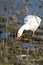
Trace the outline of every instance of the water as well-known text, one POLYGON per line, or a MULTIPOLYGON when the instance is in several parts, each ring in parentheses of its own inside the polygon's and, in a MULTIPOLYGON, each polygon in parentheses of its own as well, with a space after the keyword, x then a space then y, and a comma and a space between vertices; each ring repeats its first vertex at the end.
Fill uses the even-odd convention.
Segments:
MULTIPOLYGON (((38 15, 41 15, 39 14, 41 9, 40 8, 39 6, 40 0, 29 0, 29 2, 33 5, 29 6, 28 5, 29 13, 30 14, 34 13, 32 12, 37 12, 38 15)), ((23 6, 23 1, 21 0, 14 0, 14 10, 16 10, 13 12, 17 12, 16 11, 22 9, 20 10, 24 9, 24 12, 26 10, 24 4, 23 6)), ((4 6, 0 6, 0 13, 7 14, 8 11, 5 12, 4 10, 4 6)), ((9 4, 10 8, 9 9, 11 14, 12 10, 12 4, 11 4, 13 1, 13 0, 9 0, 9 4)), ((3 4, 2 2, 6 1, 4 0, 0 0, 0 3, 3 4)), ((43 7, 42 10, 43 12, 43 7)), ((43 3, 43 0, 42 1, 43 3)))
POLYGON ((29 48, 30 47, 30 43, 24 43, 23 46, 25 48, 29 48))
POLYGON ((6 33, 4 31, 0 30, 0 39, 2 39, 6 38, 6 33))

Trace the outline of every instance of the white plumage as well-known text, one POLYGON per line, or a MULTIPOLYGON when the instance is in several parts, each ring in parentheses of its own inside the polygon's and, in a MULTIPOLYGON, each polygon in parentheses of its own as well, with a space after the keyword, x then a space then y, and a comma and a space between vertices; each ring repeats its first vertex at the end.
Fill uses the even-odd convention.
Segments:
POLYGON ((42 20, 40 17, 32 15, 29 15, 25 17, 24 20, 24 25, 22 25, 20 29, 18 31, 17 37, 23 36, 22 35, 23 31, 26 30, 30 30, 34 32, 36 31, 40 24, 42 20))

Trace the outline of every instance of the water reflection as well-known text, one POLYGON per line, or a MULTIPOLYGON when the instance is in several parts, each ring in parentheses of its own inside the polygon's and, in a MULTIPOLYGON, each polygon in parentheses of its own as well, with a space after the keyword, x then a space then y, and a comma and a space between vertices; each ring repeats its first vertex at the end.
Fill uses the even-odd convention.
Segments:
POLYGON ((25 48, 29 48, 30 47, 30 43, 24 43, 23 46, 25 48))

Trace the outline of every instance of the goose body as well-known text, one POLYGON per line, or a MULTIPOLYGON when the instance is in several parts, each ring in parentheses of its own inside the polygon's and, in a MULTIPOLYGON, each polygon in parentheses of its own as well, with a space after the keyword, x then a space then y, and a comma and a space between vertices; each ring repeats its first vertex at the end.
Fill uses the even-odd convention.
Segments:
POLYGON ((30 30, 34 32, 35 32, 40 25, 40 24, 42 20, 40 17, 32 15, 27 15, 24 19, 24 25, 22 25, 18 31, 17 36, 18 37, 22 36, 23 31, 26 30, 30 30))

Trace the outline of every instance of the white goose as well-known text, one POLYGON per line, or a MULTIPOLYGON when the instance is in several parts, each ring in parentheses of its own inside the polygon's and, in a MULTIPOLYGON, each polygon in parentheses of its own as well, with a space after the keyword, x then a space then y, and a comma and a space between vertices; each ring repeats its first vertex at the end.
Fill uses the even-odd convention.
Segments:
POLYGON ((21 37, 24 30, 29 30, 33 31, 33 33, 36 31, 40 24, 42 20, 40 17, 33 15, 27 15, 24 19, 24 25, 22 25, 20 29, 19 29, 17 34, 17 38, 21 37))

